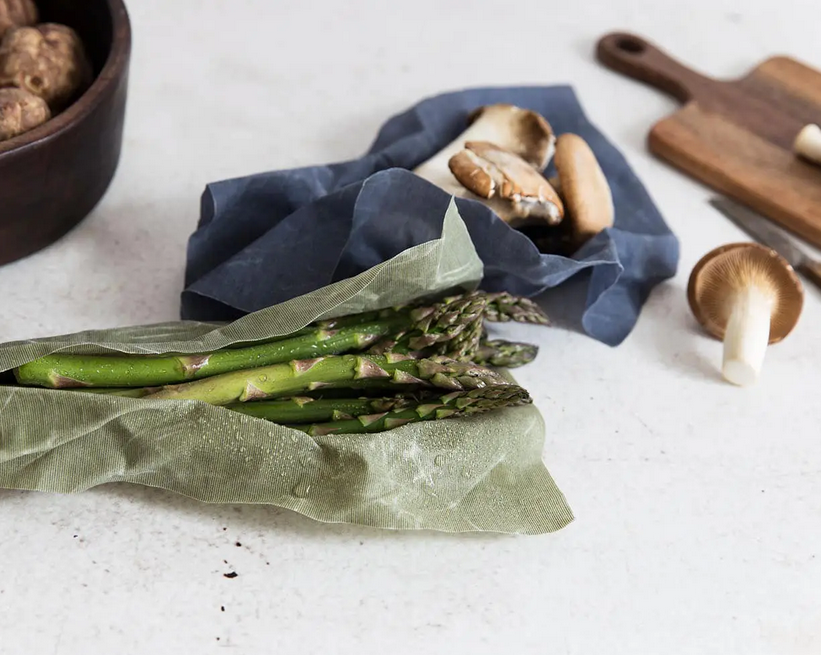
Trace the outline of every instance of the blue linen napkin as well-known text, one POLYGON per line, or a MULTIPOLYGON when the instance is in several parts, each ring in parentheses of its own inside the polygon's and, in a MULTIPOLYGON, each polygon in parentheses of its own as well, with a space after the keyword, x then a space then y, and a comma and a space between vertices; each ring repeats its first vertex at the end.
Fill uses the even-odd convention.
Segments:
POLYGON ((271 172, 209 184, 202 196, 200 224, 188 243, 185 289, 182 294, 182 319, 222 322, 293 298, 339 280, 352 277, 413 246, 439 238, 450 195, 409 172, 463 132, 469 113, 480 106, 505 102, 533 110, 545 116, 557 134, 572 132, 582 136, 594 151, 611 186, 616 211, 615 226, 596 236, 571 257, 541 254, 529 238, 506 225, 478 200, 457 199, 457 206, 485 268, 480 288, 534 297, 589 268, 586 300, 580 322, 587 335, 615 347, 629 335, 652 288, 676 274, 680 246, 647 192, 620 152, 588 121, 573 90, 569 86, 483 88, 443 94, 425 100, 385 123, 367 154, 353 161, 271 172))

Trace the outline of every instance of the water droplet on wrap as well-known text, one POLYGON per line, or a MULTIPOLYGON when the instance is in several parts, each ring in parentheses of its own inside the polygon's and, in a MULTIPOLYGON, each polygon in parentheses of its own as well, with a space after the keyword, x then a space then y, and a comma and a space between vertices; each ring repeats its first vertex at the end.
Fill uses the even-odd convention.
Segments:
POLYGON ((444 463, 445 459, 444 455, 439 454, 441 455, 437 455, 434 459, 434 465, 438 466, 442 466, 444 463))
POLYGON ((303 498, 307 497, 310 491, 311 486, 308 482, 304 481, 300 481, 292 488, 292 492, 295 496, 299 498, 303 498))

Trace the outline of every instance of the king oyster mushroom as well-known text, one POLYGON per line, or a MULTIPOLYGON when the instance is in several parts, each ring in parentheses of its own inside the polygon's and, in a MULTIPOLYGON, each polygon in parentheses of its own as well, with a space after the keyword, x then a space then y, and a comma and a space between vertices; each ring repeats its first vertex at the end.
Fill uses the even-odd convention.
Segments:
POLYGON ((556 181, 550 180, 561 195, 564 202, 567 226, 573 246, 577 248, 606 228, 613 226, 615 211, 610 186, 592 150, 583 138, 575 134, 567 133, 558 137, 554 162, 558 174, 556 181))
POLYGON ((553 156, 556 138, 549 123, 538 113, 509 104, 496 104, 481 107, 470 115, 467 129, 435 155, 415 168, 413 172, 455 196, 480 200, 487 204, 506 222, 515 224, 530 217, 540 217, 555 221, 561 219, 563 208, 558 197, 549 185, 541 183, 522 167, 522 163, 528 164, 538 176, 553 156), (454 167, 470 187, 481 191, 484 183, 486 198, 478 195, 462 184, 452 171, 454 167), (497 194, 496 189, 509 189, 507 198, 497 194), (474 148, 465 147, 469 142, 474 148))
POLYGON ((790 264, 773 250, 755 243, 735 243, 719 247, 706 254, 694 267, 688 282, 688 300, 695 317, 710 334, 723 340, 723 357, 722 374, 727 381, 740 386, 754 383, 759 375, 768 345, 782 340, 791 332, 797 323, 803 309, 803 286, 790 264))

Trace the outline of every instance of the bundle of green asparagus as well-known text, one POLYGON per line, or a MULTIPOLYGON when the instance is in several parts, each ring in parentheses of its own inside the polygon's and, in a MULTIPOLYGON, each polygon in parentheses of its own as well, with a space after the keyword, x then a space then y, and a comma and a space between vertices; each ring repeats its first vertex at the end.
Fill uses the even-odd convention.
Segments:
POLYGON ((517 367, 533 361, 538 351, 537 346, 488 339, 483 321, 514 321, 548 325, 548 318, 532 301, 502 293, 470 292, 427 303, 419 303, 316 322, 294 333, 260 342, 196 354, 134 355, 80 355, 55 353, 20 366, 13 371, 19 384, 148 399, 199 400, 316 434, 382 431, 408 422, 462 416, 530 402, 528 393, 488 367, 517 367))

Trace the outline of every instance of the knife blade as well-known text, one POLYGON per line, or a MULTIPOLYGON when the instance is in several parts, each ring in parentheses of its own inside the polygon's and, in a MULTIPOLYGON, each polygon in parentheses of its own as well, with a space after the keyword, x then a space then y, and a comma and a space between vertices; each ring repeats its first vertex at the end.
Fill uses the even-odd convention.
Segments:
POLYGON ((795 270, 821 289, 821 262, 812 258, 803 250, 793 243, 783 230, 773 225, 768 219, 754 211, 726 197, 713 197, 708 201, 711 205, 757 241, 771 248, 788 261, 795 270))

